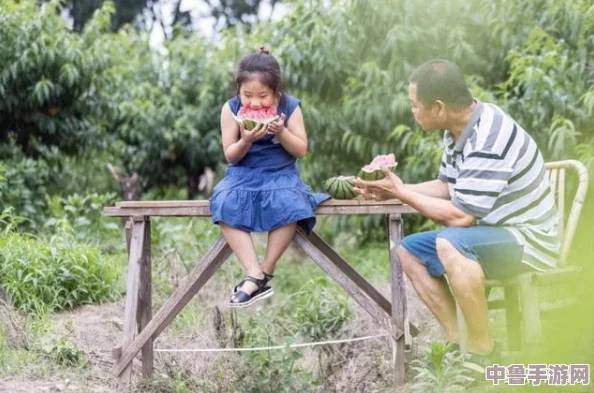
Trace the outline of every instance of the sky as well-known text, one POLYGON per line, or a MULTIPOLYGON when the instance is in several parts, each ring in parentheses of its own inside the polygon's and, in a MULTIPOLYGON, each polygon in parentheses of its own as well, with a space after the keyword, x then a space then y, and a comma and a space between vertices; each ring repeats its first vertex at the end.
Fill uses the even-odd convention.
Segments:
MULTIPOLYGON (((195 30, 208 37, 212 37, 215 32, 215 19, 207 16, 209 8, 206 2, 202 0, 182 0, 181 7, 181 11, 190 11, 194 25, 195 30)), ((168 29, 173 21, 173 13, 175 5, 175 1, 171 0, 161 0, 160 2, 163 22, 168 29)), ((154 26, 150 35, 150 44, 155 48, 161 48, 165 39, 165 34, 161 26, 154 26)), ((287 7, 280 3, 275 6, 274 12, 271 16, 271 20, 279 20, 287 11, 287 7)), ((260 9, 259 15, 260 19, 266 19, 270 16, 271 8, 269 1, 264 1, 260 9)))

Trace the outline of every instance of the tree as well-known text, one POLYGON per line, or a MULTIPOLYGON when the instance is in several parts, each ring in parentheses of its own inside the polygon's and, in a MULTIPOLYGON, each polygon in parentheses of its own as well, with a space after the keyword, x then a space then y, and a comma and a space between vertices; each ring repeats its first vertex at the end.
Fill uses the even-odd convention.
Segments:
POLYGON ((36 158, 52 149, 68 154, 80 154, 100 142, 93 118, 100 105, 95 94, 101 83, 103 75, 109 64, 104 41, 97 39, 106 29, 109 23, 109 13, 113 10, 108 6, 101 10, 81 35, 71 34, 57 14, 59 1, 49 2, 40 13, 32 2, 19 3, 8 0, 0 0, 0 6, 0 93, 0 144, 13 143, 27 156, 36 158))
MULTIPOLYGON (((150 0, 114 0, 115 8, 115 12, 111 22, 111 30, 116 31, 126 24, 135 24, 137 18, 141 17, 144 10, 155 1, 150 0)), ((69 11, 69 15, 72 19, 72 26, 74 31, 81 32, 87 22, 92 18, 95 11, 101 8, 106 0, 67 0, 65 4, 65 9, 69 11)))
POLYGON ((222 147, 220 138, 219 117, 221 107, 230 94, 231 68, 226 68, 226 61, 220 57, 215 47, 198 36, 188 37, 178 36, 165 44, 167 53, 161 54, 150 50, 147 43, 132 32, 113 41, 112 56, 118 58, 110 72, 111 85, 101 92, 104 101, 110 103, 109 115, 105 120, 106 132, 112 140, 111 145, 125 175, 132 176, 137 173, 148 187, 171 185, 185 187, 191 200, 198 194, 201 179, 210 169, 214 170, 222 160, 222 147))
POLYGON ((282 0, 216 0, 203 0, 207 4, 210 10, 210 14, 216 21, 216 26, 222 29, 226 29, 241 24, 246 25, 250 25, 258 22, 261 6, 267 3, 271 10, 269 15, 272 15, 275 7, 282 0))

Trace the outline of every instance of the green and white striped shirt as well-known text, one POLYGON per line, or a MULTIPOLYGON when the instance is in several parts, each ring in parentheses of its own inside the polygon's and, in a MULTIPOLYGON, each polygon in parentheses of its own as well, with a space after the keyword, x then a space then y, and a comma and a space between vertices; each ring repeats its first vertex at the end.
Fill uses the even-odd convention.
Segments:
POLYGON ((477 101, 476 107, 468 125, 456 142, 449 130, 444 133, 444 144, 445 148, 440 169, 439 179, 448 183, 451 201, 456 207, 478 219, 478 225, 488 225, 504 227, 512 232, 524 248, 523 263, 541 271, 549 270, 555 267, 558 258, 559 246, 555 202, 546 173, 543 158, 534 140, 507 114, 496 105, 477 101))

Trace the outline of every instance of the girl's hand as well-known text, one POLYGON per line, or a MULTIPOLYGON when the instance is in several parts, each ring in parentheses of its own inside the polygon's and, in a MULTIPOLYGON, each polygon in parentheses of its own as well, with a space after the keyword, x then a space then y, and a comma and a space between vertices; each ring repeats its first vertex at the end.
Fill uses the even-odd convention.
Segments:
POLYGON ((270 135, 278 135, 284 131, 285 127, 285 124, 286 116, 283 112, 277 121, 269 123, 268 126, 267 134, 270 135))
POLYGON ((251 130, 246 130, 241 122, 239 125, 242 140, 243 138, 247 143, 252 143, 260 139, 266 135, 267 131, 268 125, 264 124, 260 124, 251 130))

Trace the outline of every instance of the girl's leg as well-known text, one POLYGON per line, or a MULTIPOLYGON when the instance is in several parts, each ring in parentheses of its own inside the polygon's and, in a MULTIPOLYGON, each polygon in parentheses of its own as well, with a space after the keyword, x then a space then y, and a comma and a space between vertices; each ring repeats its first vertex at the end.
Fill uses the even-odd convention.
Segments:
MULTIPOLYGON (((263 279, 264 277, 263 273, 259 265, 254 244, 250 233, 220 223, 223 236, 241 263, 247 275, 251 276, 258 279, 263 279)), ((239 289, 249 294, 251 294, 259 288, 255 284, 247 280, 239 289)))
POLYGON ((261 270, 265 273, 272 275, 274 271, 277 262, 290 244, 293 238, 296 228, 296 223, 292 223, 285 226, 281 227, 269 232, 268 237, 267 248, 265 257, 261 265, 261 270))

